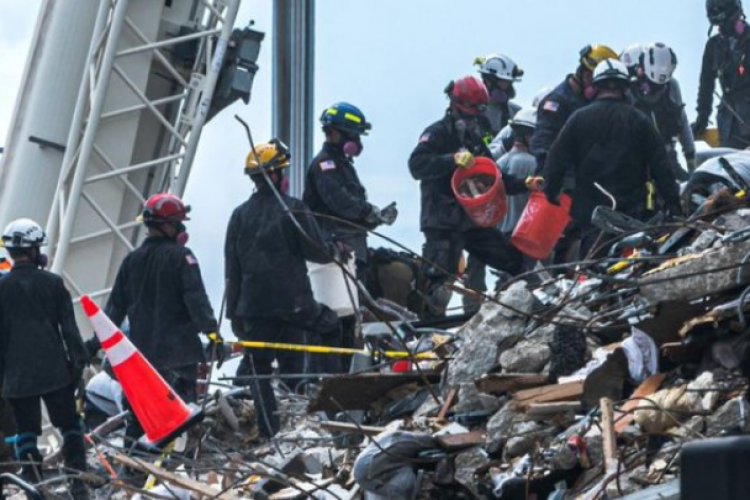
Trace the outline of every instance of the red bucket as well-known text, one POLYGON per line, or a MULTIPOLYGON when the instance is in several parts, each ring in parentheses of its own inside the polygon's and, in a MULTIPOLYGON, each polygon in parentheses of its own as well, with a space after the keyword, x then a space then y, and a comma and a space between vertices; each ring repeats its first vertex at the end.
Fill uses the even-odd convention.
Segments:
POLYGON ((473 222, 480 227, 495 227, 507 213, 507 203, 504 186, 499 168, 490 158, 478 157, 471 168, 463 169, 457 168, 452 177, 451 186, 456 199, 473 222), (482 192, 466 193, 462 186, 463 182, 474 178, 474 187, 479 180, 482 176, 481 182, 491 178, 491 186, 482 192))
POLYGON ((549 256, 562 235, 565 228, 571 220, 569 213, 572 201, 570 197, 564 194, 560 196, 560 206, 550 203, 542 192, 531 192, 525 208, 516 226, 511 239, 513 245, 524 254, 537 260, 544 260, 549 256))

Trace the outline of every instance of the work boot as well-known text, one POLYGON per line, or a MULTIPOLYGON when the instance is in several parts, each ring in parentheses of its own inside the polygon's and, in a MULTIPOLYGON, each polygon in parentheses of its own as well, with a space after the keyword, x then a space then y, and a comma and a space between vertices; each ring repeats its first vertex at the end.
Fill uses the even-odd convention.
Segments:
MULTIPOLYGON (((85 447, 82 432, 80 428, 67 431, 63 433, 63 443, 62 452, 66 469, 68 473, 73 474, 85 472, 87 468, 85 447)), ((89 492, 86 483, 80 478, 75 477, 69 480, 70 489, 69 492, 74 500, 89 500, 89 492)))
POLYGON ((42 479, 42 456, 37 447, 37 435, 33 433, 21 433, 16 438, 16 460, 20 462, 22 467, 21 478, 31 484, 38 484, 42 479))
POLYGON ((425 298, 426 314, 425 313, 426 319, 441 318, 445 317, 447 308, 453 292, 445 285, 439 285, 428 292, 425 298))

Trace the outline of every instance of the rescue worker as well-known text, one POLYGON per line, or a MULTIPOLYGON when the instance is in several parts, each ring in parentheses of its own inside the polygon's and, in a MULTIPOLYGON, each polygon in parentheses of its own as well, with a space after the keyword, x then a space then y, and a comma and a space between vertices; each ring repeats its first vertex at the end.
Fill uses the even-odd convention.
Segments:
MULTIPOLYGON (((517 95, 513 84, 519 81, 524 73, 512 59, 502 54, 492 54, 482 58, 476 58, 475 63, 479 68, 480 76, 488 91, 489 97, 487 106, 484 112, 483 139, 494 156, 493 144, 494 140, 507 125, 509 120, 520 110, 520 106, 510 101, 517 95)), ((482 293, 486 291, 486 266, 473 256, 469 256, 465 272, 466 276, 466 284, 469 288, 482 293)), ((464 312, 475 313, 479 307, 479 301, 467 296, 463 296, 464 312)), ((512 137, 508 140, 512 144, 512 137)))
POLYGON ((552 145, 566 121, 575 111, 594 99, 596 92, 592 80, 593 71, 598 63, 608 58, 617 58, 617 54, 607 45, 586 45, 579 53, 579 64, 575 73, 570 74, 539 103, 536 129, 531 145, 531 153, 537 158, 537 172, 543 171, 547 156, 552 145))
MULTIPOLYGON (((283 171, 290 166, 290 156, 287 148, 278 140, 256 146, 247 156, 245 172, 253 182, 256 190, 249 199, 235 209, 229 221, 225 244, 226 314, 237 337, 242 340, 337 346, 341 344, 341 329, 335 312, 314 300, 305 262, 330 263, 336 253, 332 244, 326 242, 315 219, 303 202, 284 193, 285 176, 283 171)), ((267 350, 247 350, 244 359, 251 374, 268 375, 273 372, 272 363, 276 358, 281 373, 303 373, 304 357, 301 353, 267 350)), ((262 435, 272 437, 280 428, 276 399, 269 378, 251 380, 249 385, 256 403, 258 424, 262 435)), ((328 373, 341 372, 339 357, 329 355, 318 358, 319 368, 328 373)))
POLYGON ((712 26, 718 26, 719 32, 708 39, 704 51, 699 83, 696 119, 692 126, 694 136, 699 137, 705 132, 712 110, 716 79, 718 78, 721 90, 721 95, 716 118, 721 146, 742 149, 750 146, 750 96, 750 63, 747 59, 750 54, 750 27, 744 17, 741 0, 706 0, 707 16, 712 26))
POLYGON ((649 216, 652 180, 673 215, 681 212, 677 185, 668 163, 662 140, 648 117, 627 102, 625 95, 631 80, 627 69, 618 59, 606 59, 596 67, 593 78, 597 93, 595 102, 575 112, 567 122, 551 149, 545 169, 545 193, 554 203, 562 190, 570 192, 573 201, 571 215, 575 222, 574 229, 581 240, 579 258, 585 257, 594 244, 596 234, 590 221, 594 208, 598 205, 612 206, 609 197, 594 185, 597 183, 615 198, 618 211, 642 220, 649 216), (574 185, 564 185, 567 176, 572 177, 574 185))
MULTIPOLYGON (((81 421, 76 409, 75 391, 80 382, 87 360, 87 354, 76 324, 71 297, 60 277, 44 270, 46 258, 39 248, 47 243, 46 234, 37 223, 29 219, 19 219, 9 223, 2 236, 3 243, 15 265, 8 275, 0 279, 0 344, 2 348, 2 396, 8 400, 13 410, 18 430, 16 445, 17 459, 23 463, 22 475, 28 482, 37 483, 41 480, 41 454, 37 447, 37 438, 41 433, 41 400, 44 400, 51 423, 61 432, 63 439, 62 451, 66 467, 73 473, 86 470, 86 460, 81 421)), ((81 479, 72 479, 69 492, 77 499, 89 498, 87 488, 81 479)))
MULTIPOLYGON (((489 145, 489 148, 493 157, 496 161, 511 149, 513 146, 514 141, 511 126, 506 124, 489 145)), ((549 87, 542 87, 535 95, 531 103, 531 108, 536 112, 540 102, 553 90, 549 87)))
POLYGON ((677 58, 671 48, 662 43, 654 43, 647 46, 639 56, 634 70, 635 76, 630 89, 630 95, 636 108, 644 112, 652 121, 661 136, 673 174, 678 180, 683 181, 688 178, 688 173, 695 169, 695 147, 692 130, 688 120, 678 81, 672 76, 677 64, 677 58), (675 136, 679 139, 685 159, 688 172, 683 169, 678 160, 675 141, 675 136))
POLYGON ((482 58, 476 58, 475 61, 482 80, 488 90, 489 96, 488 104, 484 113, 489 125, 485 141, 488 145, 506 125, 511 118, 522 108, 511 100, 517 95, 513 84, 519 81, 524 73, 510 57, 502 54, 492 54, 482 58))
MULTIPOLYGON (((520 110, 510 121, 514 140, 513 145, 509 152, 502 156, 497 163, 502 173, 504 178, 508 176, 524 179, 534 175, 536 168, 536 159, 529 153, 529 146, 535 130, 537 114, 534 108, 520 110)), ((510 237, 528 201, 528 193, 525 192, 513 195, 507 197, 508 211, 500 225, 500 229, 506 236, 510 237)))
MULTIPOLYGON (((457 202, 451 189, 451 178, 456 168, 470 168, 478 156, 491 158, 491 154, 482 137, 480 118, 488 102, 488 92, 483 83, 472 75, 450 82, 445 90, 450 102, 444 117, 427 127, 421 135, 409 159, 409 167, 412 177, 420 182, 421 198, 420 228, 425 237, 423 253, 427 283, 426 298, 426 316, 443 317, 451 294, 446 284, 456 273, 464 249, 490 267, 513 274, 520 270, 522 257, 497 228, 482 228, 475 225, 457 202)), ((507 193, 514 194, 537 188, 541 180, 537 178, 522 180, 509 176, 503 179, 507 193)))
POLYGON ((626 66, 631 77, 634 79, 638 77, 640 65, 640 59, 644 52, 644 46, 641 44, 634 44, 625 48, 619 55, 619 60, 626 66))
MULTIPOLYGON (((362 138, 371 128, 360 108, 345 102, 339 102, 325 109, 320 118, 325 139, 321 150, 308 166, 303 200, 316 215, 320 226, 326 236, 351 248, 355 254, 358 276, 362 277, 367 263, 367 231, 382 224, 391 225, 399 215, 394 202, 382 210, 368 201, 367 193, 358 176, 354 164, 354 159, 363 152, 362 138)), ((351 315, 342 318, 343 332, 343 347, 353 347, 357 342, 355 338, 356 317, 351 315)))
MULTIPOLYGON (((198 365, 205 360, 204 352, 199 333, 204 333, 213 343, 220 344, 222 339, 217 332, 217 323, 201 277, 198 261, 186 244, 188 236, 184 222, 188 220, 189 207, 176 195, 165 193, 152 195, 146 202, 140 217, 147 229, 147 236, 142 245, 128 254, 119 268, 105 311, 114 323, 120 327, 127 316, 129 323, 129 338, 135 346, 164 378, 180 397, 187 402, 195 402, 197 398, 198 365)), ((126 436, 136 440, 143 433, 136 421, 127 427, 126 436)), ((223 349, 214 349, 219 357, 223 353, 223 349)))

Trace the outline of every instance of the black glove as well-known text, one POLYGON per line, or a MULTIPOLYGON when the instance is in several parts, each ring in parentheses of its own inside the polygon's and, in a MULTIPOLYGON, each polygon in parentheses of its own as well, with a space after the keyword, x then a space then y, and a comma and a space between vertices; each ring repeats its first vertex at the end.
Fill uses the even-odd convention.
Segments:
POLYGON ((98 354, 101 349, 101 346, 99 342, 97 337, 95 335, 84 342, 84 346, 86 350, 88 357, 88 362, 90 363, 98 359, 98 354))
POLYGON ((691 129, 694 137, 696 138, 704 133, 707 128, 708 124, 708 119, 699 118, 691 124, 691 129))
POLYGON ((216 361, 217 365, 217 368, 221 368, 226 357, 226 354, 224 348, 224 342, 222 336, 217 332, 206 333, 209 340, 209 344, 207 349, 207 353, 209 361, 216 361))

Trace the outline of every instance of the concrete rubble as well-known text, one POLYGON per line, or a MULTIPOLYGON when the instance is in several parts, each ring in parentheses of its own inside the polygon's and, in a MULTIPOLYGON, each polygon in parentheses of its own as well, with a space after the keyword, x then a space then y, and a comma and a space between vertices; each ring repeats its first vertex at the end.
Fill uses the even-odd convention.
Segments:
MULTIPOLYGON (((416 330, 400 329, 408 345, 435 350, 437 360, 412 363, 409 372, 394 373, 386 362, 364 374, 343 375, 308 387, 305 395, 278 389, 284 429, 271 441, 258 437, 250 392, 238 389, 210 399, 203 422, 191 430, 185 450, 161 455, 145 451, 133 457, 160 466, 153 489, 146 492, 125 485, 121 478, 97 474, 99 498, 164 497, 368 499, 393 498, 654 498, 649 494, 672 494, 690 486, 691 475, 681 475, 681 452, 687 445, 713 438, 734 439, 750 432, 750 407, 747 396, 750 354, 747 320, 750 242, 750 211, 743 209, 721 215, 703 229, 691 226, 692 235, 668 255, 646 248, 612 272, 618 257, 602 258, 587 266, 572 266, 556 275, 540 271, 540 280, 513 280, 484 302, 478 313, 458 328, 420 327, 417 331, 433 340, 415 343, 416 330), (325 399, 337 396, 336 407, 325 399)), ((127 462, 116 438, 98 437, 90 465, 99 472, 105 462, 116 465, 127 462)), ((391 349, 403 349, 402 342, 391 338, 391 349)), ((668 233, 655 227, 653 240, 668 233)))

